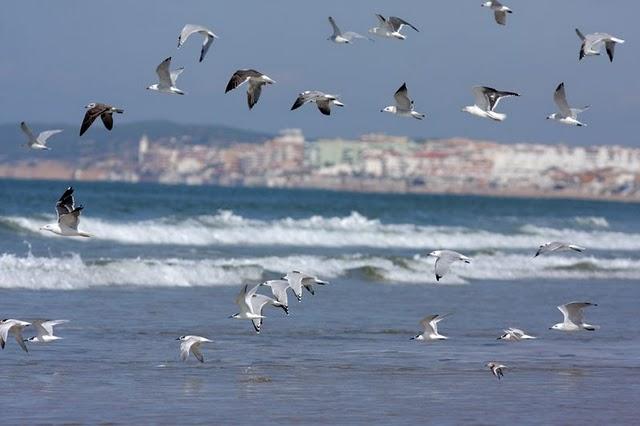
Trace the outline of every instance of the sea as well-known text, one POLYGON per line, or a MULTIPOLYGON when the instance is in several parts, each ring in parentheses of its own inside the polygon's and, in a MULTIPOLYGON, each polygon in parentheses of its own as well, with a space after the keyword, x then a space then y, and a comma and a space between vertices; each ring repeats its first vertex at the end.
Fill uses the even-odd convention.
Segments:
POLYGON ((519 199, 442 195, 393 195, 326 191, 112 183, 74 183, 77 204, 85 205, 80 225, 92 238, 63 238, 38 229, 55 220, 55 202, 69 184, 65 182, 1 180, 0 189, 0 318, 70 320, 55 330, 64 339, 50 344, 31 344, 25 354, 11 337, 0 354, 1 424, 309 424, 568 425, 637 424, 640 412, 640 205, 635 203, 550 199, 519 199), (249 322, 227 318, 238 311, 233 300, 243 285, 278 278, 290 270, 300 270, 331 282, 298 301, 290 294, 290 316, 278 309, 266 308, 262 331, 258 336, 249 322), (600 327, 597 331, 566 333, 548 329, 563 318, 556 306, 575 300, 598 304, 585 310, 586 321, 600 327), (471 264, 454 264, 449 274, 436 283, 430 250, 455 249, 472 258, 471 264), (201 334, 214 342, 203 346, 205 362, 180 361, 178 336, 201 334), (419 319, 435 314, 451 314, 438 325, 448 340, 432 342, 409 340, 420 332, 419 319), (565 240, 586 247, 584 253, 570 252, 534 257, 538 245, 549 240, 565 240), (516 342, 496 340, 507 326, 521 328, 538 339, 516 342), (500 381, 484 365, 492 360, 508 366, 500 381))

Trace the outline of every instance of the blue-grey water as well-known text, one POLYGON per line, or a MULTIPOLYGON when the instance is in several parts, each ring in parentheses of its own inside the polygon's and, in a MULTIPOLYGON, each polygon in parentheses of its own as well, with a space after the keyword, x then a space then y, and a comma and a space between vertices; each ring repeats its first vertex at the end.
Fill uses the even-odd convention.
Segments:
POLYGON ((76 201, 86 206, 80 227, 94 235, 90 240, 62 238, 37 230, 54 219, 53 205, 66 186, 61 182, 0 181, 0 317, 23 319, 64 318, 72 321, 55 329, 65 339, 48 345, 30 345, 28 355, 11 338, 0 355, 2 424, 51 423, 273 424, 348 424, 635 424, 640 413, 640 330, 638 323, 640 296, 640 205, 628 203, 437 196, 350 194, 315 191, 77 183, 76 201), (226 318, 237 311, 233 301, 241 285, 277 277, 290 269, 302 269, 332 282, 298 302, 290 296, 290 315, 268 308, 261 335, 256 335, 249 323, 226 318), (555 306, 575 299, 599 304, 585 311, 587 321, 602 327, 595 332, 563 333, 547 329, 563 318, 555 306), (438 285, 427 252, 444 247, 458 250, 473 258, 471 265, 455 265, 438 285), (179 361, 177 336, 195 333, 215 340, 204 348, 205 363, 179 361), (439 325, 449 340, 429 343, 408 340, 419 331, 418 321, 429 313, 453 313, 439 325), (561 238, 587 247, 587 252, 532 258, 538 243, 561 238), (519 327, 540 338, 533 341, 509 343, 495 340, 503 328, 519 327), (499 382, 483 364, 496 360, 510 367, 499 382))

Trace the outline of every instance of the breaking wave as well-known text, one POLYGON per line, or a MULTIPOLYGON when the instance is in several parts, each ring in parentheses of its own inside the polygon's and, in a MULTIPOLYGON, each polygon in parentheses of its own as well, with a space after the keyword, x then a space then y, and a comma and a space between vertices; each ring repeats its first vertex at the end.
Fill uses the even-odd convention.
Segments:
MULTIPOLYGON (((339 285, 341 279, 354 278, 358 280, 386 284, 412 283, 419 284, 436 284, 433 275, 433 259, 418 256, 405 258, 372 256, 357 254, 333 257, 329 256, 301 255, 237 258, 233 257, 207 260, 161 259, 150 258, 85 260, 78 254, 60 257, 17 256, 13 254, 5 254, 0 257, 0 288, 56 289, 67 290, 111 286, 154 287, 181 287, 237 285, 249 282, 258 282, 293 269, 300 269, 330 280, 333 285, 339 285)), ((481 254, 475 257, 470 265, 456 263, 441 284, 462 284, 475 280, 558 279, 613 278, 622 279, 640 279, 640 259, 606 259, 589 256, 550 256, 533 259, 529 255, 497 253, 493 254, 481 254)))
MULTIPOLYGON (((83 218, 82 227, 98 239, 126 244, 213 246, 217 245, 327 247, 361 247, 407 249, 427 249, 444 247, 465 250, 499 249, 531 249, 548 240, 568 240, 585 247, 601 250, 640 250, 640 235, 605 230, 606 218, 575 218, 576 222, 587 221, 598 229, 572 228, 559 229, 527 225, 508 233, 453 226, 425 226, 410 224, 387 224, 375 219, 369 219, 356 211, 345 217, 312 216, 304 219, 289 218, 270 220, 249 219, 221 209, 217 214, 185 218, 164 218, 142 221, 120 222, 88 217, 83 218)), ((0 217, 0 227, 11 232, 29 233, 38 232, 44 218, 0 217)), ((51 233, 39 232, 41 236, 54 237, 51 233)))

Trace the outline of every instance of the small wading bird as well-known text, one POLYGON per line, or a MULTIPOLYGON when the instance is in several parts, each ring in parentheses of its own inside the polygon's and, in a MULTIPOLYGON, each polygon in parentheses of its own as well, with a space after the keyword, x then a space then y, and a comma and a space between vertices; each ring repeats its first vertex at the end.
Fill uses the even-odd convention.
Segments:
POLYGON ((75 207, 75 204, 73 194, 74 190, 73 187, 69 187, 65 191, 56 204, 56 210, 58 219, 57 223, 44 225, 40 230, 45 230, 61 236, 74 236, 89 237, 92 235, 78 230, 81 211, 83 210, 83 206, 75 207))

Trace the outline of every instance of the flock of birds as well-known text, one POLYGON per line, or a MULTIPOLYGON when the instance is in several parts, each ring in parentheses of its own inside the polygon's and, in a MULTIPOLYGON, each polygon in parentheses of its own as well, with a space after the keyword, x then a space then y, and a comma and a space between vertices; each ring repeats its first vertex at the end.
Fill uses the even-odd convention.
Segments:
MULTIPOLYGON (((256 333, 260 333, 264 318, 263 309, 268 306, 280 308, 289 316, 288 291, 292 291, 298 301, 302 300, 303 288, 314 294, 314 285, 324 285, 329 283, 299 271, 291 271, 279 280, 270 280, 251 287, 244 285, 235 301, 240 311, 229 318, 251 321, 256 333), (257 293, 260 288, 269 288, 271 295, 257 293)), ((30 322, 14 319, 0 320, 0 345, 3 350, 9 334, 13 335, 22 349, 28 353, 26 343, 49 343, 61 338, 54 335, 53 327, 68 322, 64 320, 38 320, 30 322), (33 325, 37 335, 23 340, 23 328, 33 325)), ((68 187, 56 204, 57 222, 39 228, 64 237, 91 237, 88 233, 79 230, 78 226, 83 206, 75 206, 72 187, 68 187)), ((506 120, 506 114, 495 111, 502 98, 521 96, 516 92, 499 90, 485 86, 474 86, 473 91, 475 103, 461 110, 477 117, 498 121, 506 120)), ((260 98, 263 86, 276 83, 269 76, 254 69, 241 69, 234 72, 225 89, 225 94, 247 83, 247 101, 249 109, 253 108, 260 98)), ((576 29, 581 42, 579 57, 600 55, 603 45, 610 60, 613 61, 615 45, 625 43, 622 39, 603 33, 584 34, 576 29)), ((573 302, 558 306, 564 317, 563 322, 553 325, 550 329, 563 331, 594 330, 599 327, 584 323, 583 308, 596 305, 588 302, 573 302)), ((185 95, 184 91, 177 87, 177 80, 185 68, 170 69, 172 57, 168 57, 156 67, 158 82, 147 87, 151 91, 169 94, 185 95)), ((99 117, 107 130, 113 129, 113 114, 122 114, 125 110, 105 103, 93 102, 87 105, 79 133, 81 137, 99 117)), ((589 107, 572 108, 567 101, 564 83, 560 83, 552 96, 559 110, 546 118, 560 123, 575 126, 585 126, 577 116, 589 107)), ((404 40, 408 37, 401 32, 406 26, 419 33, 418 28, 400 17, 385 17, 377 13, 378 24, 369 30, 370 34, 384 38, 404 40)), ((332 106, 344 107, 338 96, 310 89, 298 95, 290 110, 295 110, 308 103, 315 103, 321 114, 330 115, 332 106)), ((403 117, 423 119, 426 115, 415 110, 405 82, 394 94, 395 104, 385 107, 380 111, 403 117)), ((212 44, 219 36, 204 26, 189 24, 184 26, 178 38, 178 48, 182 47, 193 34, 204 37, 198 61, 203 61, 212 44)), ((428 255, 435 258, 435 279, 439 282, 455 262, 471 263, 471 258, 452 250, 435 250, 428 255)), ((200 345, 213 341, 202 336, 186 335, 177 338, 180 342, 180 358, 185 361, 191 353, 200 363, 205 361, 200 345)), ((448 315, 428 315, 420 321, 423 331, 411 339, 423 341, 448 339, 438 332, 438 323, 448 315)), ((48 150, 47 140, 62 130, 46 130, 35 136, 26 123, 22 121, 21 128, 27 138, 27 147, 37 150, 48 150)), ((371 40, 370 38, 352 31, 342 32, 333 17, 328 17, 333 33, 327 39, 338 44, 351 44, 358 40, 371 40)), ((498 25, 506 25, 506 18, 513 10, 497 1, 484 1, 481 6, 490 8, 498 25)), ((535 255, 570 250, 581 252, 584 248, 565 242, 553 241, 541 245, 535 255)), ((536 338, 517 328, 507 328, 498 340, 521 341, 536 338)), ((504 365, 494 361, 485 365, 499 380, 503 375, 504 365)))

